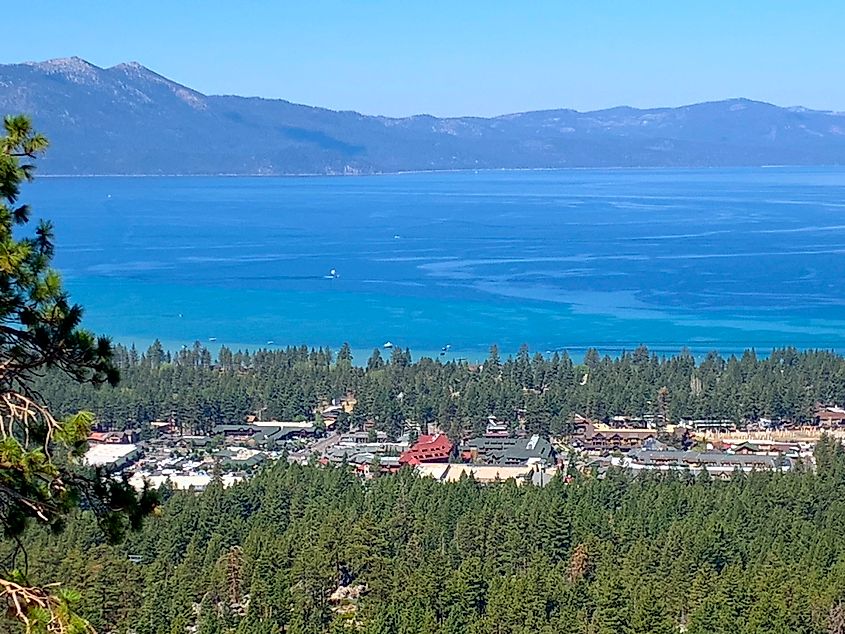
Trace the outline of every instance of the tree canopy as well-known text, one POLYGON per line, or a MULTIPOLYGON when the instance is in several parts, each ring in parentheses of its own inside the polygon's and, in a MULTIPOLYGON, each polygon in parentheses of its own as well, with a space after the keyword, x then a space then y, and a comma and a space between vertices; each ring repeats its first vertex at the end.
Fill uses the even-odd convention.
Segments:
POLYGON ((45 587, 32 587, 28 582, 21 536, 30 523, 40 523, 55 531, 62 529, 68 511, 81 505, 92 511, 111 540, 121 537, 127 528, 136 527, 155 501, 149 492, 139 499, 126 483, 106 479, 80 464, 94 415, 84 410, 65 417, 55 417, 34 386, 41 372, 53 370, 75 382, 93 385, 116 384, 120 375, 113 363, 110 340, 96 337, 81 327, 82 307, 70 302, 57 272, 50 266, 54 252, 52 224, 42 220, 30 231, 31 208, 19 201, 22 185, 33 179, 36 157, 47 148, 47 139, 35 132, 26 116, 9 116, 4 119, 4 135, 0 140, 0 524, 5 538, 16 544, 3 564, 0 591, 10 614, 24 623, 28 631, 73 632, 89 627, 72 610, 73 593, 45 587))
POLYGON ((67 530, 58 536, 41 529, 28 534, 36 576, 59 573, 82 592, 81 613, 103 631, 151 634, 196 632, 207 634, 315 634, 344 632, 430 634, 671 634, 823 634, 844 632, 845 544, 840 535, 845 516, 845 453, 837 441, 823 440, 817 448, 818 470, 740 474, 727 481, 676 474, 631 474, 612 469, 603 480, 578 474, 568 483, 558 476, 543 488, 512 481, 482 486, 469 477, 449 484, 417 476, 409 470, 363 482, 348 469, 275 462, 250 480, 225 489, 217 482, 201 493, 165 490, 162 511, 118 546, 105 543, 90 512, 74 513, 67 530))
POLYGON ((370 420, 380 430, 395 436, 408 429, 436 424, 455 438, 484 432, 490 414, 514 425, 519 421, 532 433, 556 435, 566 432, 574 413, 600 420, 619 415, 634 417, 655 416, 670 421, 704 418, 733 421, 739 425, 764 418, 802 422, 812 422, 816 403, 845 404, 845 358, 830 351, 780 348, 763 357, 752 350, 726 357, 713 353, 698 359, 686 351, 660 357, 643 347, 612 357, 589 351, 579 363, 564 352, 546 356, 529 353, 527 348, 503 361, 495 348, 483 365, 427 359, 412 360, 410 353, 397 349, 385 360, 377 349, 369 359, 351 363, 349 348, 342 348, 336 357, 331 350, 299 347, 248 352, 220 348, 216 357, 199 343, 171 353, 156 342, 146 351, 116 346, 114 360, 122 375, 120 390, 98 389, 77 383, 59 371, 49 372, 38 381, 38 389, 58 413, 67 414, 90 408, 103 428, 142 427, 150 421, 173 419, 187 433, 206 433, 219 423, 242 423, 245 416, 261 411, 265 419, 289 420, 313 418, 315 406, 352 395, 358 400, 352 413, 338 422, 341 429, 370 420))

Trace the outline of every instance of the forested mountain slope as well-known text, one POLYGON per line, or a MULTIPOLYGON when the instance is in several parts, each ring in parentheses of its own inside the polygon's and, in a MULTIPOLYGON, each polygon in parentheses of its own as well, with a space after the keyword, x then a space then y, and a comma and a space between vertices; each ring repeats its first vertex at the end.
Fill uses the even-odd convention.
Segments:
POLYGON ((510 482, 482 487, 469 478, 447 485, 406 472, 364 483, 344 468, 305 467, 278 462, 250 481, 225 490, 217 483, 201 494, 174 492, 159 514, 119 547, 106 546, 91 516, 79 513, 59 537, 40 532, 29 533, 30 574, 47 582, 58 577, 82 592, 81 612, 103 632, 237 634, 343 632, 424 634, 671 634, 821 634, 841 631, 845 620, 845 543, 840 537, 845 518, 845 458, 841 445, 824 440, 817 447, 818 472, 758 473, 719 482, 676 475, 632 477, 612 470, 604 481, 578 475, 570 485, 557 478, 544 489, 510 482))

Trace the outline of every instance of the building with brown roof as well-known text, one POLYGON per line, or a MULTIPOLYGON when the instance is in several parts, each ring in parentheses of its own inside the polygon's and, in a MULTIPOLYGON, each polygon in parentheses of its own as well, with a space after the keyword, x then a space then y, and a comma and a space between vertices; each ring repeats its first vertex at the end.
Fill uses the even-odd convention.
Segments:
POLYGON ((576 426, 576 432, 572 439, 573 444, 584 450, 601 452, 618 451, 625 451, 642 446, 647 440, 656 440, 658 432, 654 429, 642 428, 618 428, 590 423, 585 423, 576 426))
MULTIPOLYGON (((594 451, 604 453, 618 451, 624 452, 657 442, 660 433, 657 429, 642 427, 613 427, 603 424, 578 421, 575 425, 575 430, 570 439, 573 446, 588 451, 594 451)), ((665 432, 673 435, 679 444, 684 445, 688 439, 688 430, 679 426, 666 426, 665 432)))
POLYGON ((814 414, 814 419, 817 425, 828 428, 839 427, 845 425, 845 409, 833 406, 822 406, 817 408, 814 414))

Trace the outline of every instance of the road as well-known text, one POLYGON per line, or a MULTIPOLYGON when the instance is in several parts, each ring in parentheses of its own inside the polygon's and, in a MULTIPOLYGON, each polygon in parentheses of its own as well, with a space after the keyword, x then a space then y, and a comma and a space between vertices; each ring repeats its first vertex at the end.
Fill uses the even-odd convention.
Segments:
POLYGON ((310 455, 314 454, 318 456, 322 455, 329 448, 340 442, 341 438, 341 434, 331 434, 324 438, 320 439, 308 448, 290 454, 290 459, 299 462, 307 462, 310 455))

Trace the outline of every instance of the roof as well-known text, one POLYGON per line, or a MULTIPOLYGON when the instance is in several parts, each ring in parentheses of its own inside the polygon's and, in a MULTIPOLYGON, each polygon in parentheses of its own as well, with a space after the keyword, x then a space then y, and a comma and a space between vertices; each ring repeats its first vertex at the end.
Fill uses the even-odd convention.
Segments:
POLYGON ((838 407, 822 407, 815 411, 815 416, 820 418, 836 420, 841 420, 845 419, 845 409, 838 407))
POLYGON ((454 444, 443 434, 437 434, 435 435, 421 435, 415 444, 401 455, 400 459, 400 463, 405 464, 419 464, 424 462, 439 461, 447 459, 451 453, 454 444))
POLYGON ((665 451, 671 448, 667 445, 659 441, 655 438, 648 438, 642 442, 642 448, 646 450, 653 451, 665 451))
POLYGON ((781 464, 791 465, 790 461, 781 457, 768 455, 748 455, 709 451, 704 452, 671 450, 667 451, 653 451, 634 449, 628 455, 632 462, 640 465, 651 466, 666 465, 680 467, 737 467, 746 468, 757 467, 774 469, 781 464))
POLYGON ((416 466, 417 473, 423 477, 432 477, 436 480, 441 481, 449 469, 451 465, 444 463, 429 463, 427 464, 420 464, 416 466))
POLYGON ((257 450, 238 447, 228 447, 215 453, 213 457, 220 458, 223 463, 238 467, 252 467, 266 460, 266 455, 257 450))
POLYGON ((273 442, 281 440, 292 434, 307 433, 313 433, 315 429, 313 423, 301 423, 297 422, 285 423, 261 423, 249 424, 223 424, 215 425, 212 434, 224 434, 231 433, 250 436, 256 443, 273 442))
POLYGON ((553 459, 554 449, 548 440, 537 435, 526 438, 485 437, 470 440, 465 444, 470 448, 476 450, 481 461, 490 464, 514 465, 540 461, 549 461, 553 459))
POLYGON ((480 482, 493 482, 497 480, 518 479, 524 478, 532 473, 532 468, 527 466, 487 466, 465 465, 451 465, 445 477, 445 481, 457 481, 463 476, 471 476, 476 480, 480 482))
POLYGON ((216 424, 213 429, 214 433, 238 432, 245 434, 253 434, 262 431, 256 425, 248 424, 216 424))
POLYGON ((607 438, 615 436, 622 438, 645 438, 657 436, 657 430, 649 428, 623 427, 615 427, 597 424, 598 425, 586 424, 584 435, 588 438, 600 435, 607 438))
POLYGON ((514 479, 518 484, 522 484, 529 476, 534 484, 545 485, 550 481, 555 473, 555 469, 547 469, 541 472, 535 467, 523 465, 519 466, 507 465, 477 465, 455 464, 421 464, 415 467, 417 472, 421 477, 431 477, 440 482, 455 482, 464 477, 471 477, 481 483, 489 483, 514 479))
MULTIPOLYGON (((142 490, 145 480, 152 488, 156 488, 168 482, 176 489, 184 490, 192 487, 199 490, 206 488, 212 482, 212 476, 204 473, 200 473, 179 475, 154 475, 150 474, 136 473, 130 480, 130 484, 137 490, 142 490)), ((243 479, 243 477, 232 474, 223 474, 222 479, 223 486, 227 487, 243 479)))
POLYGON ((91 442, 106 442, 113 441, 122 442, 137 432, 134 430, 114 430, 112 431, 97 431, 91 432, 88 436, 88 440, 91 442))
POLYGON ((254 421, 251 426, 258 427, 282 427, 292 429, 299 429, 307 431, 313 430, 314 426, 314 422, 304 421, 254 421))
POLYGON ((726 444, 731 447, 733 451, 739 451, 745 449, 752 451, 764 453, 769 452, 792 452, 801 450, 801 444, 800 442, 751 439, 740 442, 733 443, 729 442, 726 444))
POLYGON ((138 452, 138 447, 133 444, 95 444, 90 446, 85 454, 84 459, 85 464, 96 467, 117 464, 130 459, 138 452))
MULTIPOLYGON (((342 441, 359 439, 360 440, 369 441, 370 437, 370 432, 366 431, 355 431, 342 434, 341 439, 342 441)), ((375 440, 386 440, 388 437, 386 432, 380 431, 375 431, 375 440)))

